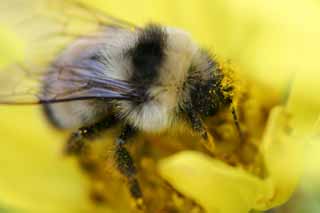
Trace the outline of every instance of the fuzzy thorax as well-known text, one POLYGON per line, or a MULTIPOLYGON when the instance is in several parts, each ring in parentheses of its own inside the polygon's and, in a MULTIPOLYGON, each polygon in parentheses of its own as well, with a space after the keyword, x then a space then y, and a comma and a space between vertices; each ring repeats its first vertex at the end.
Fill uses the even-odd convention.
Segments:
POLYGON ((163 47, 164 49, 165 56, 159 67, 157 79, 151 84, 147 90, 148 99, 144 103, 136 104, 130 102, 124 101, 121 104, 121 115, 124 116, 127 121, 139 129, 149 132, 160 132, 168 129, 178 120, 177 116, 179 108, 185 96, 184 84, 188 77, 188 73, 193 57, 198 51, 197 45, 193 42, 188 34, 180 30, 169 28, 165 28, 165 32, 167 35, 166 45, 163 47))

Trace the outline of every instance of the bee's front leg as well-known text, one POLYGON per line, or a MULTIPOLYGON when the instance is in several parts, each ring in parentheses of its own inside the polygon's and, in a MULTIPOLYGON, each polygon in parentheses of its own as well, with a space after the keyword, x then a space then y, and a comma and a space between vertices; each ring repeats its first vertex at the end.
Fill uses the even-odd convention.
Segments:
POLYGON ((126 125, 122 130, 121 134, 120 135, 116 140, 115 154, 114 154, 117 167, 121 174, 124 175, 127 179, 129 187, 130 192, 132 196, 135 200, 138 208, 144 208, 142 193, 139 183, 136 176, 137 172, 135 167, 134 162, 130 154, 126 148, 125 149, 125 145, 128 141, 136 132, 136 130, 132 127, 130 125, 126 125))
POLYGON ((197 111, 196 111, 191 107, 189 107, 186 111, 191 127, 194 132, 201 137, 201 142, 204 146, 209 152, 214 153, 215 149, 215 144, 214 139, 210 133, 207 129, 201 117, 197 111))
POLYGON ((90 140, 92 140, 99 136, 100 133, 105 130, 113 126, 117 123, 116 118, 113 116, 109 116, 103 120, 91 126, 85 127, 83 127, 72 133, 65 146, 64 151, 67 154, 80 154, 85 144, 85 141, 90 140))

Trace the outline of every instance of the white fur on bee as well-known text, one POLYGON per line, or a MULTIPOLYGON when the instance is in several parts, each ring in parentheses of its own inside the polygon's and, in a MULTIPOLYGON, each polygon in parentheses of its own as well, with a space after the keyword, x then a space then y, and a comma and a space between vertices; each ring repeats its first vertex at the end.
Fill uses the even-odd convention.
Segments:
POLYGON ((120 116, 127 120, 132 125, 144 131, 151 132, 161 132, 166 130, 172 126, 176 121, 176 115, 179 99, 186 96, 182 94, 183 85, 187 78, 189 67, 193 57, 197 52, 198 48, 193 42, 188 34, 183 31, 171 28, 166 28, 168 35, 167 47, 165 53, 167 56, 161 67, 159 77, 148 90, 147 92, 150 97, 149 101, 140 106, 135 109, 128 101, 121 101, 120 106, 120 116))
MULTIPOLYGON (((148 132, 161 132, 169 129, 179 120, 176 115, 179 107, 188 100, 182 100, 188 97, 189 90, 184 84, 189 75, 197 75, 200 73, 188 73, 191 62, 195 60, 202 60, 198 46, 194 43, 186 32, 172 28, 165 28, 168 36, 165 51, 166 58, 161 65, 158 78, 148 89, 147 93, 150 98, 147 102, 140 104, 138 108, 128 101, 113 101, 117 108, 115 113, 119 117, 140 130, 148 132)), ((130 31, 126 29, 110 28, 98 35, 93 39, 90 37, 77 40, 65 50, 55 63, 60 64, 69 63, 76 63, 94 52, 98 50, 107 60, 106 67, 104 73, 107 77, 123 80, 129 80, 133 72, 132 63, 129 59, 122 54, 125 48, 129 49, 133 47, 138 38, 138 32, 130 31)), ((52 115, 60 127, 65 128, 74 129, 93 124, 100 120, 110 113, 110 104, 102 101, 90 100, 84 100, 53 104, 49 106, 52 112, 52 115)), ((49 85, 50 89, 54 89, 60 85, 49 85)))

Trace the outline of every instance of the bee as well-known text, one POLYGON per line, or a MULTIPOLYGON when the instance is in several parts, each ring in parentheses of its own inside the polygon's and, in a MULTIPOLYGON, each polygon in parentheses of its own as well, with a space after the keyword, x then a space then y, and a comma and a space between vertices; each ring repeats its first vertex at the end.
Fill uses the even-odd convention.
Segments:
MULTIPOLYGON (((209 52, 202 48, 184 30, 153 24, 148 24, 144 27, 140 27, 107 15, 99 13, 99 19, 95 19, 99 26, 95 31, 84 35, 74 36, 47 65, 41 72, 35 91, 28 86, 15 92, 8 89, 1 89, 0 104, 41 104, 45 115, 50 123, 60 130, 68 130, 72 132, 65 146, 65 152, 69 154, 79 154, 86 142, 98 138, 101 132, 106 131, 120 124, 121 128, 114 140, 115 148, 113 153, 117 169, 127 180, 130 193, 138 202, 142 202, 143 194, 137 176, 137 170, 133 160, 127 148, 128 141, 134 141, 136 136, 139 132, 161 134, 165 132, 178 131, 178 129, 187 129, 199 137, 201 142, 212 153, 214 149, 214 139, 206 127, 205 120, 222 110, 231 109, 237 127, 240 133, 240 128, 237 122, 237 116, 233 107, 233 85, 225 82, 230 81, 230 76, 225 73, 216 59, 209 52)), ((80 4, 74 4, 79 9, 88 12, 89 8, 80 4)), ((21 83, 11 83, 10 89, 21 83)), ((97 18, 98 13, 94 10, 93 17, 97 18)), ((20 70, 28 72, 20 66, 20 70)))

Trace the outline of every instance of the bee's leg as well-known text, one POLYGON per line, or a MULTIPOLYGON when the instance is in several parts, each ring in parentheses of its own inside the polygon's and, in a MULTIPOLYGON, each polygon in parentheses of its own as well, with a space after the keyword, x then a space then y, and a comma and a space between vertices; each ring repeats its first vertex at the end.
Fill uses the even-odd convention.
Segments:
POLYGON ((103 120, 91 126, 86 127, 82 127, 72 134, 68 140, 64 150, 66 154, 79 154, 83 148, 84 144, 86 140, 92 140, 99 136, 100 132, 107 129, 116 124, 116 118, 113 116, 109 116, 103 120))
POLYGON ((191 108, 190 108, 185 112, 187 112, 187 116, 191 125, 192 130, 202 138, 202 140, 201 141, 206 148, 207 149, 212 153, 214 153, 215 147, 214 139, 213 138, 209 131, 207 129, 203 121, 200 116, 196 111, 191 108))
POLYGON ((136 176, 137 171, 133 160, 128 151, 125 147, 125 145, 131 137, 135 134, 136 130, 132 127, 130 125, 126 125, 122 130, 120 136, 116 139, 115 160, 117 167, 121 174, 125 176, 127 179, 129 187, 130 192, 133 197, 136 201, 137 206, 141 208, 143 207, 143 203, 142 194, 139 183, 136 176))

